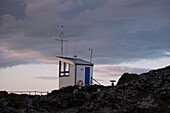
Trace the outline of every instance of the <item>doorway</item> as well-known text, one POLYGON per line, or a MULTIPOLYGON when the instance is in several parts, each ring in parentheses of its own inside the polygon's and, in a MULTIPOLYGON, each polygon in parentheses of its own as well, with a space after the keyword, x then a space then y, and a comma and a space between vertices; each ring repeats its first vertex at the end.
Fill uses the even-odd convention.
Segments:
POLYGON ((90 84, 89 85, 90 81, 90 67, 85 67, 85 87, 88 87, 90 84))

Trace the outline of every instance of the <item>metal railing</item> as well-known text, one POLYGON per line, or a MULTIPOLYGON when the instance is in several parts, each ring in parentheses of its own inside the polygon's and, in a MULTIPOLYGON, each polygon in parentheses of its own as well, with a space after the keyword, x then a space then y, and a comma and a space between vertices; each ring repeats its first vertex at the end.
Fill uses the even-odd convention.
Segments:
POLYGON ((98 85, 101 85, 99 82, 92 77, 91 76, 91 81, 94 85, 94 81, 93 83, 94 80, 98 85))
POLYGON ((6 91, 10 94, 13 94, 11 93, 18 94, 22 94, 35 95, 46 95, 50 93, 47 91, 6 91))

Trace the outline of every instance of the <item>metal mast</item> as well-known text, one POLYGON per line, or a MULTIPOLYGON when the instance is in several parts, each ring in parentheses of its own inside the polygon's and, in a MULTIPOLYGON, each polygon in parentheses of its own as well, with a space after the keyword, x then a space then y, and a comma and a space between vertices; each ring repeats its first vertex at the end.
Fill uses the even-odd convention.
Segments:
POLYGON ((59 37, 61 38, 55 40, 61 41, 61 56, 63 56, 63 49, 64 51, 63 45, 64 41, 67 41, 68 43, 68 40, 64 40, 65 37, 64 34, 63 26, 61 26, 61 31, 59 37))
POLYGON ((92 59, 93 49, 89 48, 90 52, 91 52, 90 59, 90 63, 92 63, 92 59))
POLYGON ((60 27, 62 27, 61 32, 59 36, 61 39, 61 56, 63 56, 63 41, 64 35, 63 30, 63 26, 60 27))

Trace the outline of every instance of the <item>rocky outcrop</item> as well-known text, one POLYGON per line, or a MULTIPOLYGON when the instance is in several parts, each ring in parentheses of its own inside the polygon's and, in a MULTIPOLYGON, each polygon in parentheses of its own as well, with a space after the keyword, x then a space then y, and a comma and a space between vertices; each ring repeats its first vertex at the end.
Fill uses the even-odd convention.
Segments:
POLYGON ((74 87, 70 86, 59 90, 55 90, 51 93, 47 95, 43 96, 19 95, 13 94, 9 94, 6 92, 0 92, 0 113, 6 113, 10 112, 17 113, 40 113, 38 112, 45 113, 54 113, 59 112, 70 113, 108 113, 106 112, 113 113, 170 113, 170 65, 168 67, 161 69, 151 71, 140 75, 132 74, 124 74, 121 78, 118 85, 113 87, 107 87, 94 85, 89 87, 85 87, 80 90, 75 85, 74 87))
POLYGON ((117 84, 118 85, 125 83, 134 81, 135 80, 139 79, 140 76, 136 74, 134 74, 124 73, 119 80, 117 84))

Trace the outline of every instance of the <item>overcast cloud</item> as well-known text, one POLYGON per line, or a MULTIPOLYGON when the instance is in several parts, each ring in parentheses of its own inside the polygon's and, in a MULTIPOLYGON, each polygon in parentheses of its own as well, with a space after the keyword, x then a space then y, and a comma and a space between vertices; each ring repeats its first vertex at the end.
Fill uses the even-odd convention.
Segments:
POLYGON ((66 38, 71 41, 69 43, 65 43, 65 54, 73 56, 75 53, 82 58, 89 59, 89 53, 88 48, 94 48, 94 55, 93 60, 95 64, 115 64, 127 61, 136 61, 142 59, 152 58, 169 57, 170 49, 170 10, 170 0, 49 0, 1 0, 0 7, 0 67, 15 66, 15 65, 31 63, 56 63, 52 55, 59 55, 59 43, 53 39, 58 38, 60 31, 60 26, 64 25, 64 30, 66 38), (76 52, 75 49, 75 39, 76 41, 76 52))

